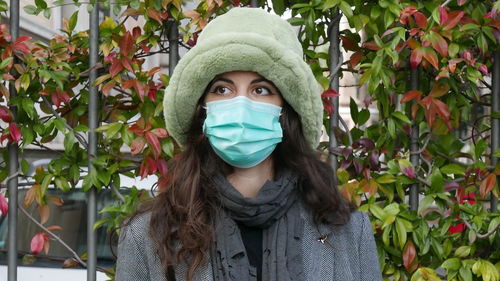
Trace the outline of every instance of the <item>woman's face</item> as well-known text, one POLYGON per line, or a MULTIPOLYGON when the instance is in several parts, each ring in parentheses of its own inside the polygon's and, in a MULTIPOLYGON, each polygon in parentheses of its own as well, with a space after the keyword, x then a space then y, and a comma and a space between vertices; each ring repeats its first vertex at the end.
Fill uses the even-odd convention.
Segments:
POLYGON ((279 106, 283 106, 283 99, 277 88, 269 81, 257 73, 248 71, 232 71, 217 75, 214 79, 204 100, 205 103, 213 101, 229 99, 239 96, 244 96, 255 101, 268 103, 279 106))

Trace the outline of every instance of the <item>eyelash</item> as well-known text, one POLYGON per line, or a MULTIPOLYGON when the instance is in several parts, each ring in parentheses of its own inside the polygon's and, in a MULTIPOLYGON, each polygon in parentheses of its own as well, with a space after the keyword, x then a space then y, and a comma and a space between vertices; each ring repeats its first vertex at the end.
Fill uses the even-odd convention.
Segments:
MULTIPOLYGON (((219 95, 225 95, 218 92, 219 89, 224 88, 230 90, 228 87, 224 86, 216 86, 209 92, 219 95)), ((259 95, 272 95, 274 94, 272 90, 267 87, 263 86, 260 86, 256 87, 252 90, 259 89, 263 89, 267 90, 268 94, 256 94, 259 95)))

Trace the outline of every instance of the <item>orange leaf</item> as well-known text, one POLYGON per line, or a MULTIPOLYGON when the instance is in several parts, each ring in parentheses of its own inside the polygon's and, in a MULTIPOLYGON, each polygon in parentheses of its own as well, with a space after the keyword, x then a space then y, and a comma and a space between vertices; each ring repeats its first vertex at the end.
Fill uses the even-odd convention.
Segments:
POLYGON ((116 84, 116 82, 115 81, 111 81, 107 83, 102 87, 101 92, 106 96, 108 96, 110 91, 116 84))
POLYGON ((496 175, 493 173, 490 174, 490 175, 483 180, 479 188, 480 193, 480 197, 483 198, 491 191, 496 184, 497 182, 496 175))
POLYGON ((427 48, 423 52, 423 56, 435 69, 439 69, 438 64, 438 59, 436 54, 433 49, 427 48))
POLYGON ((141 152, 144 147, 146 143, 146 140, 144 139, 145 138, 140 136, 133 140, 130 146, 132 155, 135 155, 141 152))
POLYGON ((149 77, 151 77, 161 69, 160 67, 155 67, 151 69, 151 71, 150 69, 148 73, 149 77))
POLYGON ((437 99, 433 99, 432 102, 435 107, 437 113, 443 117, 443 119, 448 120, 449 120, 450 116, 450 114, 448 106, 443 102, 437 99))
POLYGON ((123 65, 120 63, 116 62, 111 65, 109 70, 111 75, 112 75, 113 78, 115 76, 123 70, 123 65))
POLYGON ((363 57, 365 55, 361 52, 356 52, 351 55, 350 60, 349 62, 351 67, 355 67, 360 61, 363 57))
POLYGON ((159 23, 162 24, 162 20, 160 12, 154 9, 149 8, 148 10, 147 8, 147 13, 148 17, 149 17, 155 20, 159 23))
POLYGON ((448 84, 444 83, 436 83, 431 90, 429 95, 432 97, 437 98, 442 96, 448 93, 450 87, 448 84))
POLYGON ((403 98, 401 99, 400 103, 405 103, 410 101, 414 99, 420 100, 422 93, 421 91, 416 90, 412 90, 404 94, 403 98))
POLYGON ((430 36, 430 40, 433 48, 443 57, 447 57, 448 53, 448 44, 446 40, 439 34, 434 32, 431 32, 432 36, 430 36))
POLYGON ((39 206, 38 210, 39 210, 40 219, 40 223, 43 224, 47 221, 50 215, 50 209, 48 205, 42 205, 44 206, 39 206))
POLYGON ((410 48, 414 50, 415 49, 421 46, 421 45, 418 41, 413 38, 412 38, 408 40, 407 39, 406 43, 410 48))
POLYGON ((35 190, 37 185, 39 186, 39 184, 35 184, 26 192, 24 199, 24 206, 25 208, 29 208, 33 202, 35 198, 36 194, 36 190, 35 190))
POLYGON ((62 198, 61 197, 53 196, 49 196, 51 197, 47 197, 47 201, 51 202, 52 203, 57 206, 63 206, 64 204, 64 202, 62 198))
POLYGON ((51 231, 62 230, 62 227, 57 225, 50 225, 52 226, 48 226, 47 229, 51 231))
POLYGON ((154 134, 159 138, 166 138, 168 135, 167 130, 163 128, 156 128, 150 131, 150 132, 154 134))

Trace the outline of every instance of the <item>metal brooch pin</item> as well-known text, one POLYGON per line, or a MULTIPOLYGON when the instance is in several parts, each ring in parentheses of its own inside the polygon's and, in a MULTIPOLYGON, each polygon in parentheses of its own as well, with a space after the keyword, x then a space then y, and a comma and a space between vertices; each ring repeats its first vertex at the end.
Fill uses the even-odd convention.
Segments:
POLYGON ((318 240, 320 243, 325 244, 325 242, 328 237, 328 235, 326 234, 321 234, 319 238, 318 239, 318 240))

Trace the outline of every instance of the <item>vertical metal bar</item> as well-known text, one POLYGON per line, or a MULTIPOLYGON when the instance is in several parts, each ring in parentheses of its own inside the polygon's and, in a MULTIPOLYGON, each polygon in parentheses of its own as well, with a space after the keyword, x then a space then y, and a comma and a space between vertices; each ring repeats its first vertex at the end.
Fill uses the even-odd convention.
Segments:
POLYGON ((177 21, 172 21, 170 24, 168 33, 169 49, 169 73, 171 76, 177 64, 179 59, 179 34, 178 25, 177 21))
POLYGON ((259 1, 257 0, 251 0, 250 3, 251 6, 254 7, 259 7, 259 1))
MULTIPOLYGON (((338 72, 340 69, 339 65, 341 64, 340 55, 340 49, 339 34, 341 14, 337 11, 336 11, 329 28, 328 33, 330 44, 329 49, 330 63, 329 67, 330 73, 330 88, 338 92, 339 90, 339 76, 338 72)), ((333 97, 329 100, 333 105, 334 110, 330 115, 330 124, 329 147, 330 151, 329 156, 329 162, 333 170, 335 185, 337 185, 336 171, 338 166, 337 157, 336 155, 332 153, 333 149, 338 146, 338 143, 335 134, 335 132, 339 126, 339 97, 333 97)))
MULTIPOLYGON (((492 75, 492 103, 491 112, 500 112, 500 52, 495 52, 494 57, 494 61, 492 75)), ((500 148, 500 118, 492 118, 491 149, 492 153, 493 153, 500 148)), ((491 202, 490 211, 492 212, 496 212, 498 207, 498 199, 491 192, 491 197, 490 204, 491 202)), ((492 165, 495 167, 498 163, 499 158, 492 156, 491 159, 492 165)), ((500 177, 497 175, 497 182, 500 186, 500 177)))
MULTIPOLYGON (((98 92, 97 87, 93 86, 98 74, 95 67, 98 59, 99 21, 99 3, 96 1, 90 15, 89 21, 90 23, 90 48, 89 52, 90 58, 90 77, 88 114, 89 122, 89 131, 88 135, 89 141, 88 156, 89 160, 88 167, 89 173, 93 168, 92 160, 97 154, 97 135, 95 130, 98 125, 98 92)), ((96 281, 96 266, 97 260, 96 253, 97 247, 96 238, 96 234, 93 229, 93 225, 95 224, 97 212, 97 206, 96 202, 97 198, 97 191, 95 187, 92 187, 87 193, 87 252, 88 256, 87 265, 87 281, 96 281)))
MULTIPOLYGON (((419 150, 419 128, 417 123, 414 120, 411 127, 410 146, 410 151, 415 152, 419 150)), ((418 193, 419 183, 415 183, 410 186, 409 202, 411 210, 418 210, 418 204, 419 202, 418 193)), ((412 68, 410 75, 410 86, 411 90, 418 90, 418 68, 412 68)), ((415 168, 418 167, 420 160, 418 154, 412 153, 411 152, 410 161, 415 168)))
MULTIPOLYGON (((7 259, 8 265, 8 281, 17 281, 17 254, 18 250, 17 243, 17 225, 18 203, 18 177, 16 176, 8 180, 7 184, 9 196, 8 207, 8 255, 7 259)), ((12 41, 15 41, 19 36, 19 0, 10 0, 10 30, 12 41)), ((8 156, 9 154, 8 165, 9 175, 13 175, 17 173, 19 164, 18 163, 18 147, 16 143, 8 143, 8 156)), ((14 98, 17 95, 14 83, 9 83, 9 89, 10 99, 14 98)), ((17 118, 17 109, 13 106, 9 106, 14 116, 15 121, 17 118)))

